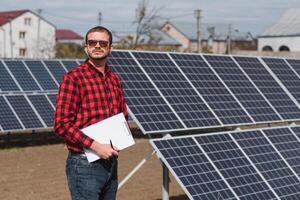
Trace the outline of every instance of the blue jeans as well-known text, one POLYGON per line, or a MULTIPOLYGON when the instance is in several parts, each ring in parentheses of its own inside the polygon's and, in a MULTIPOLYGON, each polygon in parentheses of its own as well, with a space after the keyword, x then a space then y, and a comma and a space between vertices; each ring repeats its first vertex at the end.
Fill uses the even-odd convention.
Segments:
POLYGON ((115 157, 107 160, 101 159, 91 163, 88 162, 86 157, 78 155, 69 155, 66 162, 66 172, 68 183, 69 189, 71 194, 72 200, 112 200, 116 199, 116 193, 118 188, 117 169, 117 158, 115 157))

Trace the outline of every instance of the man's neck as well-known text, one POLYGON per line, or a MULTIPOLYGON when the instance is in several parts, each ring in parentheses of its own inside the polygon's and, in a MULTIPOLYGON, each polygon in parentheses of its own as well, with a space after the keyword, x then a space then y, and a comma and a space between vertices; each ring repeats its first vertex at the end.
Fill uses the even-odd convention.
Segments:
POLYGON ((95 66, 96 70, 97 70, 103 74, 103 76, 105 72, 106 60, 107 59, 99 60, 89 59, 89 61, 94 68, 95 66))

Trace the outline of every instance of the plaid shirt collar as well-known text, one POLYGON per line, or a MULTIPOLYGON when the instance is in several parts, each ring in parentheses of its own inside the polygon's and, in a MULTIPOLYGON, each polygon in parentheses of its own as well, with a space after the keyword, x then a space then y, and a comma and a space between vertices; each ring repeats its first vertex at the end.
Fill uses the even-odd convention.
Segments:
MULTIPOLYGON (((89 59, 87 59, 86 58, 85 63, 91 70, 95 71, 95 73, 98 73, 103 74, 99 72, 89 61, 89 59)), ((111 71, 110 67, 109 67, 106 63, 105 68, 104 76, 108 76, 109 75, 111 71)))

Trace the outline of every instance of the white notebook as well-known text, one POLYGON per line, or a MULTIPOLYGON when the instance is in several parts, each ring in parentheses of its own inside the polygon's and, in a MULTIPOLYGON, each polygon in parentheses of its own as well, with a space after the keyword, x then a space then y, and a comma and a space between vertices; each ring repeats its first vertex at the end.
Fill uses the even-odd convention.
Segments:
MULTIPOLYGON (((112 142, 113 146, 117 147, 120 150, 124 149, 135 144, 134 140, 123 113, 118 114, 111 117, 96 123, 82 129, 81 130, 82 132, 90 137, 96 141, 103 144, 110 144, 110 140, 112 142)), ((95 153, 95 152, 90 149, 85 149, 85 155, 86 155, 89 162, 92 162, 97 160, 101 158, 95 153)))

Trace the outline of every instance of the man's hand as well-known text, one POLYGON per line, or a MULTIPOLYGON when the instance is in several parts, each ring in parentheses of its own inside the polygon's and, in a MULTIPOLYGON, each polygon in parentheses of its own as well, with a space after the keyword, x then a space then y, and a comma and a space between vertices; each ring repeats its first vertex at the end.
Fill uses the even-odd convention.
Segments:
POLYGON ((107 159, 112 156, 118 156, 118 149, 117 149, 114 147, 113 149, 110 144, 102 144, 95 141, 93 141, 92 146, 91 144, 90 149, 94 151, 99 157, 103 159, 107 159))

